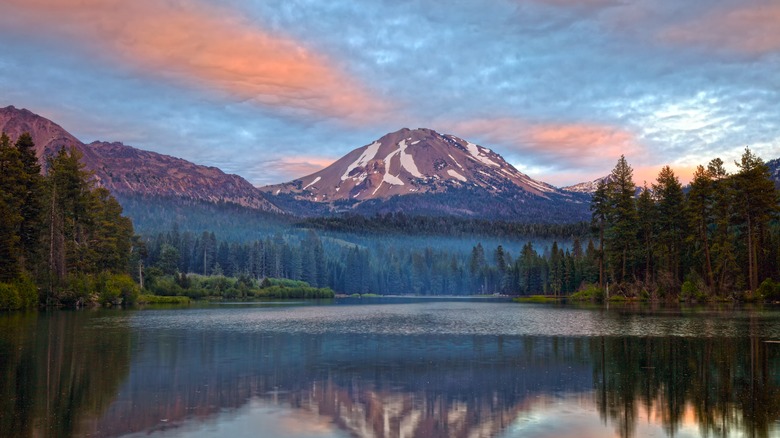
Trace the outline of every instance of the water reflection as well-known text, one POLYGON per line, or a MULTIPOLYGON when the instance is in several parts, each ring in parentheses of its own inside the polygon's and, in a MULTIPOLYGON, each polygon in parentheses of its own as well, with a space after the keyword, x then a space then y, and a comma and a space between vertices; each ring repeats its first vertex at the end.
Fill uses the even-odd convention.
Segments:
POLYGON ((90 319, 97 315, 93 312, 55 312, 51 314, 14 314, 0 316, 0 418, 0 437, 65 436, 80 435, 85 422, 95 421, 115 399, 118 389, 128 374, 131 350, 129 329, 119 324, 109 330, 94 331, 88 329, 90 319))
MULTIPOLYGON (((509 334, 434 334, 418 328, 415 334, 387 334, 385 330, 319 330, 307 333, 302 319, 289 318, 281 325, 279 313, 258 324, 256 312, 288 312, 272 309, 236 311, 210 308, 210 312, 164 311, 94 317, 67 312, 55 317, 1 319, 2 418, 0 436, 204 436, 385 437, 593 437, 777 435, 780 416, 780 344, 766 342, 767 337, 749 336, 751 323, 771 326, 772 315, 753 318, 737 315, 724 324, 747 334, 743 337, 536 336, 509 334), (230 329, 216 329, 222 319, 231 319, 230 329), (234 329, 243 317, 252 330, 234 329), (167 328, 158 321, 167 318, 180 320, 167 328), (77 333, 81 336, 57 336, 52 333, 77 333), (288 332, 278 329, 283 326, 296 327, 288 332)), ((437 321, 424 313, 418 324, 437 321)), ((677 315, 678 323, 686 324, 690 316, 677 315)), ((625 315, 600 315, 607 318, 637 318, 625 315)), ((345 325, 355 320, 344 314, 345 325)), ((483 318, 496 320, 489 312, 483 318)), ((667 319, 658 323, 675 325, 667 319)))

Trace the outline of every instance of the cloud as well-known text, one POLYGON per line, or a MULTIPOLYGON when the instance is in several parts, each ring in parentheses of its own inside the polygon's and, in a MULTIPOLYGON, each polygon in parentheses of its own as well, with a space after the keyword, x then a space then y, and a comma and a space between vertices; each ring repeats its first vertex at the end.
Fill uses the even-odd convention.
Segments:
POLYGON ((286 182, 309 175, 323 169, 333 163, 337 159, 328 157, 296 155, 294 156, 281 156, 274 159, 258 161, 253 167, 245 176, 254 184, 259 185, 272 184, 286 182))
POLYGON ((55 40, 61 40, 70 47, 75 42, 92 55, 133 69, 134 73, 185 84, 209 92, 215 91, 234 100, 253 102, 295 116, 331 117, 364 120, 381 109, 355 79, 344 73, 332 59, 314 52, 288 37, 267 32, 234 13, 196 2, 141 0, 7 0, 0 8, 0 27, 55 40))
POLYGON ((776 2, 758 2, 754 4, 742 5, 732 9, 720 8, 672 26, 661 32, 661 39, 674 44, 701 46, 718 51, 724 50, 749 55, 759 55, 780 52, 780 5, 776 2))
POLYGON ((584 167, 602 167, 605 159, 617 158, 621 155, 640 155, 641 148, 632 134, 619 127, 596 123, 578 122, 535 122, 526 120, 509 118, 471 120, 457 123, 455 128, 459 135, 477 138, 487 143, 504 145, 512 151, 528 156, 534 161, 553 163, 559 168, 565 168, 573 166, 584 167))

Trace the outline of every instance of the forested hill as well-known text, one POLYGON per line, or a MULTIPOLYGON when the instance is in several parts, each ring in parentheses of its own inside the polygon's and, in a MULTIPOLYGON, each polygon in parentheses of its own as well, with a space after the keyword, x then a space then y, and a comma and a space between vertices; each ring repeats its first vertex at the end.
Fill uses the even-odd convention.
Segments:
POLYGON ((412 216, 402 213, 389 213, 383 215, 365 216, 353 214, 329 217, 309 218, 297 223, 296 227, 356 234, 377 235, 399 234, 404 235, 424 235, 472 238, 483 236, 515 239, 519 236, 530 238, 555 239, 579 237, 586 237, 590 231, 590 225, 585 222, 578 222, 562 224, 528 223, 449 217, 412 216))
POLYGON ((0 135, 0 242, 0 310, 35 307, 39 304, 54 305, 79 305, 98 302, 112 304, 132 302, 139 290, 128 274, 133 256, 137 261, 140 254, 135 241, 132 222, 122 215, 122 208, 106 188, 95 188, 90 173, 86 171, 79 148, 61 149, 46 160, 47 173, 42 176, 31 135, 21 134, 14 144, 6 134, 0 135))
POLYGON ((660 299, 682 297, 695 300, 740 298, 753 299, 780 299, 780 286, 774 285, 780 278, 780 225, 778 221, 780 195, 775 187, 776 161, 773 169, 747 148, 738 163, 736 173, 728 173, 722 160, 716 158, 696 169, 688 191, 684 192, 679 180, 670 167, 664 167, 653 184, 636 197, 632 169, 625 158, 621 157, 614 169, 609 183, 601 183, 593 197, 593 222, 601 249, 598 259, 601 286, 611 285, 611 291, 628 297, 645 296, 660 299))

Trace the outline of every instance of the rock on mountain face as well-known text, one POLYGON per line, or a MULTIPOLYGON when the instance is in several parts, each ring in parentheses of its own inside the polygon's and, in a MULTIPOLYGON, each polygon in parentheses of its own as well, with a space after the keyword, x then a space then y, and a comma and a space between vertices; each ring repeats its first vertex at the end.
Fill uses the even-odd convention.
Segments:
POLYGON ((591 195, 596 192, 599 183, 603 181, 607 183, 611 176, 605 176, 592 181, 584 182, 573 185, 572 186, 562 187, 561 190, 574 193, 590 194, 591 195))
POLYGON ((260 190, 239 176, 226 174, 217 168, 198 165, 181 159, 153 152, 140 150, 120 143, 95 142, 86 145, 55 123, 25 109, 18 109, 11 106, 0 109, 0 131, 6 132, 13 141, 24 132, 29 132, 34 140, 39 159, 43 165, 46 155, 54 154, 62 146, 78 149, 83 155, 82 161, 87 169, 93 172, 98 184, 107 188, 120 199, 127 197, 169 198, 215 203, 231 203, 263 211, 282 212, 279 208, 268 201, 260 190))
MULTIPOLYGON (((600 182, 608 183, 614 180, 611 174, 591 181, 579 183, 574 185, 561 188, 561 190, 571 193, 576 193, 591 196, 595 193, 600 182)), ((643 187, 635 186, 635 195, 639 195, 643 189, 643 187)))
POLYGON ((292 193, 299 199, 321 202, 348 200, 363 201, 373 199, 386 199, 396 195, 404 195, 416 193, 438 193, 465 187, 479 187, 491 193, 500 193, 520 189, 536 196, 545 198, 560 192, 555 187, 535 180, 517 170, 499 155, 489 149, 469 142, 452 135, 443 135, 428 129, 403 130, 388 134, 368 145, 354 150, 323 170, 288 183, 263 187, 264 191, 275 194, 292 193))
POLYGON ((563 192, 548 184, 535 180, 520 172, 502 158, 499 154, 453 135, 443 135, 429 129, 404 129, 386 135, 370 144, 354 150, 323 170, 287 183, 263 187, 275 203, 303 215, 313 208, 328 206, 334 211, 347 211, 368 215, 397 212, 413 215, 454 216, 533 222, 574 222, 587 218, 588 206, 584 195, 563 192))

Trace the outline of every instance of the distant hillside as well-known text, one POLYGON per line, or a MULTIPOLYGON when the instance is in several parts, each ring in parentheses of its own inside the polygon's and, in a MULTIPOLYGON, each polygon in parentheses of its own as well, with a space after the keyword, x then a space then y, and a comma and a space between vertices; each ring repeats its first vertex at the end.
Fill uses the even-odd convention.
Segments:
POLYGON ((775 159, 771 160, 766 163, 770 170, 771 179, 775 182, 775 186, 780 190, 780 157, 775 159))
POLYGON ((144 151, 119 143, 96 142, 84 144, 57 124, 25 109, 10 107, 0 108, 0 131, 6 132, 13 140, 26 131, 30 133, 36 145, 36 152, 41 163, 45 165, 45 157, 55 153, 60 147, 75 148, 85 155, 82 160, 88 170, 92 171, 98 184, 107 188, 118 198, 144 197, 198 201, 217 204, 222 203, 234 204, 262 211, 281 213, 281 209, 269 202, 261 192, 246 180, 236 175, 229 175, 214 167, 202 166, 177 158, 149 151, 144 151))

